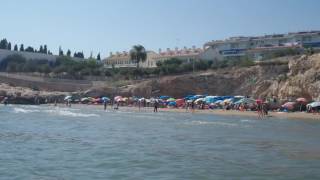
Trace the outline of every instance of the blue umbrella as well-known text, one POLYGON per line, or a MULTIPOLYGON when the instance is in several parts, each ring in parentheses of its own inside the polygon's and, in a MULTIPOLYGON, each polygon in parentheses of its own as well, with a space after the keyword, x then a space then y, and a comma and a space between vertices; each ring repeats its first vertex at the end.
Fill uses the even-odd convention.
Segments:
POLYGON ((168 105, 169 106, 176 106, 177 105, 176 102, 172 101, 173 102, 169 102, 168 105))
POLYGON ((161 96, 158 98, 163 99, 169 99, 171 97, 169 96, 161 96))
POLYGON ((110 98, 106 97, 105 97, 100 98, 104 101, 110 101, 110 98))

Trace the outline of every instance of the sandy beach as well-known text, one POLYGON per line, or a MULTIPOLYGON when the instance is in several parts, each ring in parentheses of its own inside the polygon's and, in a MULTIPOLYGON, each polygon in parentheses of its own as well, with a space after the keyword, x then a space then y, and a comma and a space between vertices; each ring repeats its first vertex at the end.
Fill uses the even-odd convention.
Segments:
MULTIPOLYGON (((200 110, 198 109, 193 112, 190 110, 186 111, 186 109, 176 108, 160 108, 159 107, 158 112, 182 113, 206 114, 218 115, 225 116, 238 116, 254 118, 258 118, 258 115, 256 111, 247 111, 227 110, 229 111, 219 109, 209 110, 208 109, 204 110, 200 110)), ((303 112, 275 112, 269 111, 269 115, 265 118, 263 119, 272 118, 284 119, 303 120, 319 120, 320 122, 320 114, 316 114, 303 112)), ((136 112, 139 113, 139 109, 138 107, 123 106, 119 106, 119 110, 124 111, 136 112)), ((94 105, 76 104, 72 104, 72 107, 78 107, 97 108, 103 110, 103 105, 94 105)), ((140 109, 141 112, 153 112, 153 107, 146 107, 140 109)), ((66 107, 65 104, 60 104, 57 106, 62 107, 66 107)), ((107 110, 108 110, 112 109, 110 105, 108 105, 107 110)), ((49 106, 53 106, 53 103, 52 105, 49 106)))

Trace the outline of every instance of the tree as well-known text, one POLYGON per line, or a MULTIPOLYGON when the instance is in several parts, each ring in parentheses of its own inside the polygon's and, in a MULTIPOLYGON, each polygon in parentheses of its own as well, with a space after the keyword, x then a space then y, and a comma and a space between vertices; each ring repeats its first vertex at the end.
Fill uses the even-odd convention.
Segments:
POLYGON ((64 53, 62 49, 61 48, 60 46, 59 49, 59 56, 64 56, 64 53))
POLYGON ((41 44, 39 51, 41 53, 43 53, 44 52, 43 47, 41 44))
POLYGON ((8 41, 6 39, 2 39, 0 42, 0 49, 8 49, 8 41))
POLYGON ((70 49, 68 49, 67 54, 68 58, 69 57, 71 56, 71 52, 70 49))
POLYGON ((49 54, 48 53, 47 45, 44 45, 43 53, 45 54, 49 54))
POLYGON ((84 56, 83 52, 75 52, 74 55, 74 57, 78 58, 82 58, 83 60, 84 56))
POLYGON ((97 60, 100 61, 101 61, 100 52, 97 56, 97 60))
POLYGON ((34 52, 34 48, 30 46, 29 46, 24 50, 27 52, 34 52))
POLYGON ((17 44, 15 44, 14 49, 14 51, 18 51, 18 48, 17 44))
POLYGON ((11 50, 11 43, 9 41, 7 49, 10 50, 11 50))
POLYGON ((23 52, 24 50, 24 45, 22 43, 20 46, 20 51, 23 52))
POLYGON ((137 68, 139 68, 139 63, 142 62, 146 61, 147 57, 147 53, 145 49, 142 45, 134 45, 130 51, 130 55, 132 62, 133 60, 136 64, 137 62, 137 68))

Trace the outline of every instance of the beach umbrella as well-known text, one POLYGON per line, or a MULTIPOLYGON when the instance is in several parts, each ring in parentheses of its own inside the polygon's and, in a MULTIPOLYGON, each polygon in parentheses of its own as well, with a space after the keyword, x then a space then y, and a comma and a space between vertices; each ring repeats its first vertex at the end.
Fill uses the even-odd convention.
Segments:
POLYGON ((236 104, 240 104, 242 103, 253 104, 257 102, 253 99, 248 98, 245 98, 241 99, 238 101, 234 103, 236 104))
POLYGON ((139 101, 144 101, 146 99, 144 98, 140 98, 139 101))
POLYGON ((288 102, 284 104, 283 103, 282 107, 285 108, 289 110, 293 110, 296 103, 294 102, 288 102))
POLYGON ((170 96, 161 96, 158 98, 163 99, 165 100, 170 98, 170 96))
POLYGON ((174 101, 172 101, 168 103, 168 106, 176 106, 178 104, 174 101))
POLYGON ((205 100, 205 98, 197 98, 199 99, 195 100, 195 104, 196 103, 204 102, 205 100))
POLYGON ((174 102, 176 102, 177 106, 183 106, 185 104, 185 100, 183 99, 178 99, 174 102))
POLYGON ((122 100, 122 96, 116 96, 115 98, 114 96, 114 101, 119 102, 119 100, 122 100))
POLYGON ((306 104, 308 102, 306 98, 299 98, 297 99, 296 100, 296 101, 302 104, 306 104))
POLYGON ((187 103, 192 103, 194 101, 192 100, 187 100, 187 103))
POLYGON ((258 104, 262 104, 263 102, 263 100, 261 99, 256 99, 256 103, 258 104))
POLYGON ((167 98, 167 102, 173 102, 177 100, 173 98, 169 98, 168 100, 167 98))
POLYGON ((106 97, 105 97, 100 98, 104 101, 110 101, 110 98, 106 97))
POLYGON ((83 103, 88 103, 90 101, 89 98, 85 97, 86 98, 82 98, 79 100, 83 103))
POLYGON ((223 100, 219 100, 214 103, 216 104, 221 104, 225 102, 223 100))
POLYGON ((231 99, 226 99, 222 102, 227 103, 231 103, 233 100, 233 98, 229 98, 231 99))
POLYGON ((242 96, 237 95, 239 96, 234 96, 234 98, 242 99, 246 97, 242 96))
POLYGON ((67 96, 63 99, 65 100, 69 100, 70 99, 71 101, 72 97, 73 96, 67 96))
POLYGON ((93 99, 93 102, 97 103, 101 103, 102 101, 102 99, 100 98, 97 98, 93 99))
POLYGON ((315 107, 320 107, 320 102, 311 102, 313 103, 309 103, 308 106, 310 106, 314 108, 315 107))

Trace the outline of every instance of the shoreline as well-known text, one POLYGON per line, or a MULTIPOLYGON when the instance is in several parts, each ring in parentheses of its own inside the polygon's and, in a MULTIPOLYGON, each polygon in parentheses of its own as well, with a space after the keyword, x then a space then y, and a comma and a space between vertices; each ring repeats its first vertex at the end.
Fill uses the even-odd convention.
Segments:
MULTIPOLYGON (((227 110, 218 109, 212 110, 201 110, 197 109, 192 112, 192 110, 181 109, 167 108, 158 108, 158 112, 182 113, 206 114, 211 115, 229 116, 240 117, 258 118, 258 115, 256 111, 247 111, 227 110)), ((294 120, 319 120, 320 122, 320 114, 316 114, 303 112, 277 112, 269 111, 269 114, 266 119, 269 118, 287 119, 294 120)), ((120 106, 119 109, 122 110, 127 110, 133 112, 153 112, 153 107, 147 107, 141 108, 141 111, 139 111, 139 107, 124 106, 120 106)), ((72 104, 71 108, 74 107, 99 108, 103 111, 103 105, 96 105, 76 104, 72 104)), ((64 104, 58 104, 57 107, 66 107, 66 105, 64 104)), ((111 105, 107 105, 107 110, 111 109, 111 105)), ((47 104, 47 105, 51 106, 55 106, 52 104, 47 104)))

